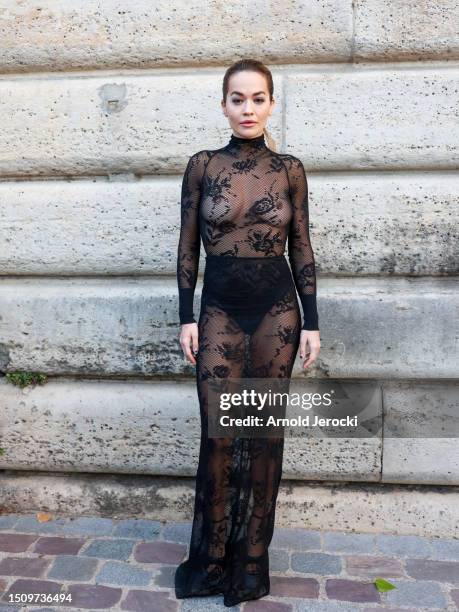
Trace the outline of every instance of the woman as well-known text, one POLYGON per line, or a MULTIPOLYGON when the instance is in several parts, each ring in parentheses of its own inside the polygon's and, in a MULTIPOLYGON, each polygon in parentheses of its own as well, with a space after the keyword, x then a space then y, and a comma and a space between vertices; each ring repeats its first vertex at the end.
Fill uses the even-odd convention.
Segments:
POLYGON ((181 330, 180 343, 186 358, 195 365, 201 420, 201 441, 189 558, 178 566, 175 576, 175 593, 178 598, 224 593, 225 607, 264 596, 270 589, 268 548, 273 534, 276 499, 282 470, 283 438, 209 437, 209 384, 212 380, 228 378, 290 378, 298 346, 306 368, 316 360, 320 349, 314 256, 309 237, 307 182, 302 162, 292 155, 276 153, 274 145, 265 141, 265 125, 274 108, 272 72, 260 62, 246 58, 232 65, 224 75, 222 109, 233 131, 228 143, 220 149, 199 151, 190 157, 183 179, 181 203, 181 227, 177 261, 177 273, 181 330), (201 237, 207 254, 199 320, 194 320, 193 297, 197 279, 201 237), (295 286, 302 302, 304 320, 303 327, 295 286), (284 254, 287 237, 290 269, 284 254))

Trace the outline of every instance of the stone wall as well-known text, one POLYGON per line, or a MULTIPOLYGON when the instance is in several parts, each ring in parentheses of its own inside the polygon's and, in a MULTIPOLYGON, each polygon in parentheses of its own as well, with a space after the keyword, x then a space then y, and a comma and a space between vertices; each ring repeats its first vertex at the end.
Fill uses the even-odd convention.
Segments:
MULTIPOLYGON (((262 59, 273 71, 277 105, 269 126, 280 150, 300 156, 308 173, 312 240, 317 263, 322 350, 316 364, 304 377, 297 361, 295 378, 376 381, 380 386, 379 406, 384 418, 380 436, 371 439, 314 441, 308 445, 286 444, 284 479, 406 484, 459 485, 459 449, 450 427, 457 424, 458 248, 457 236, 459 67, 458 4, 456 0, 382 2, 375 0, 302 2, 174 3, 46 0, 7 3, 0 11, 0 271, 0 372, 23 370, 47 373, 46 385, 22 391, 0 378, 2 467, 7 472, 119 473, 167 477, 195 476, 199 439, 198 407, 193 367, 181 358, 175 273, 181 177, 188 157, 199 149, 223 146, 231 132, 220 109, 221 83, 226 66, 245 55, 262 59), (391 437, 403 426, 417 426, 417 438, 391 437)), ((195 298, 195 313, 199 304, 201 277, 195 298)))

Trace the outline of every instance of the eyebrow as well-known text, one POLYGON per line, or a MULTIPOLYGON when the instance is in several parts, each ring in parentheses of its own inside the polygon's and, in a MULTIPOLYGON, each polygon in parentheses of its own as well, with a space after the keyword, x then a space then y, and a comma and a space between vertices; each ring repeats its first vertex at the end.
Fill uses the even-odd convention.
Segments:
MULTIPOLYGON (((232 94, 231 95, 235 94, 238 95, 243 96, 242 92, 234 91, 230 93, 232 94)), ((266 94, 266 92, 264 91, 260 91, 253 94, 255 96, 261 94, 266 94)))

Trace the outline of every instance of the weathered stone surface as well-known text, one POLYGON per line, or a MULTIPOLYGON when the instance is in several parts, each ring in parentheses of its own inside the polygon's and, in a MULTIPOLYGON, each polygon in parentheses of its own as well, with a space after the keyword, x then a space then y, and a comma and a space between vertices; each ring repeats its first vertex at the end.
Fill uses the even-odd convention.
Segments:
MULTIPOLYGON (((426 382, 411 383, 395 382, 385 384, 383 388, 383 399, 385 415, 384 421, 382 482, 437 484, 459 484, 459 446, 457 442, 459 435, 459 407, 458 403, 459 387, 457 382, 445 382, 439 385, 426 382)), ((459 366, 456 358, 455 363, 458 372, 459 366)))
POLYGON ((0 49, 0 71, 15 72, 26 70, 60 70, 80 68, 129 68, 164 67, 200 64, 204 58, 211 64, 229 64, 236 56, 253 55, 254 43, 258 54, 265 62, 287 63, 308 62, 345 61, 355 58, 414 59, 444 58, 451 59, 459 56, 457 33, 457 3, 453 0, 443 0, 439 3, 421 3, 411 0, 385 5, 377 0, 367 0, 353 3, 349 0, 325 0, 319 3, 284 2, 280 11, 278 5, 260 2, 239 2, 236 10, 214 3, 199 4, 186 2, 156 3, 154 12, 148 0, 137 0, 127 5, 119 0, 101 3, 96 0, 84 0, 84 10, 78 10, 79 3, 71 3, 66 0, 46 0, 38 7, 10 2, 3 8, 2 35, 0 49))
POLYGON ((400 560, 388 557, 367 555, 354 555, 346 557, 346 573, 350 576, 358 576, 368 578, 375 578, 383 576, 386 578, 399 577, 406 577, 400 562, 400 560))
POLYGON ((459 609, 459 589, 452 589, 450 592, 451 597, 457 608, 459 609))
POLYGON ((83 374, 89 372, 101 374, 108 367, 111 372, 139 374, 191 373, 191 368, 184 368, 184 361, 179 341, 178 304, 176 281, 171 279, 160 281, 147 278, 128 277, 121 279, 64 279, 50 278, 44 279, 0 280, 1 308, 5 315, 0 338, 3 359, 2 370, 38 370, 44 372, 83 374))
POLYGON ((179 234, 181 177, 138 180, 133 177, 125 180, 34 181, 0 182, 0 265, 3 274, 79 275, 132 274, 175 274, 179 234))
POLYGON ((85 549, 83 554, 87 557, 89 556, 106 559, 115 559, 121 561, 125 561, 129 558, 136 543, 136 540, 118 539, 101 539, 99 538, 95 540, 85 549))
POLYGON ((335 439, 327 438, 316 438, 307 437, 286 439, 283 466, 283 474, 290 479, 345 480, 371 482, 376 482, 380 480, 381 461, 381 437, 372 438, 339 438, 335 439))
MULTIPOLYGON (((131 518, 116 523, 114 531, 112 535, 121 538, 125 538, 140 539, 144 541, 153 541, 157 540, 162 526, 159 521, 153 522, 155 521, 146 520, 138 518, 131 518)), ((177 525, 173 525, 172 529, 177 528, 177 525)))
MULTIPOLYGON (((34 553, 44 555, 77 555, 86 540, 83 538, 55 537, 49 536, 51 537, 41 537, 35 544, 33 550, 34 553)), ((87 552, 85 552, 86 556, 87 552)))
MULTIPOLYGON (((185 361, 179 342, 178 301, 175 279, 128 278, 90 278, 0 279, 0 308, 3 318, 0 334, 0 368, 5 371, 36 370, 49 374, 86 374, 187 375, 195 376, 194 366, 185 361)), ((318 281, 319 322, 322 327, 320 356, 307 375, 326 379, 343 378, 456 378, 458 369, 456 340, 452 331, 456 326, 459 295, 456 278, 427 279, 423 278, 323 278, 318 281)), ((201 278, 195 295, 195 314, 199 313, 201 278)), ((301 376, 300 358, 297 354, 293 377, 301 376)))
POLYGON ((302 551, 317 550, 321 550, 322 545, 320 535, 312 530, 298 529, 300 530, 287 529, 277 526, 274 532, 271 544, 274 547, 280 549, 290 549, 294 551, 298 550, 302 551))
POLYGON ((355 34, 354 58, 374 59, 378 57, 384 60, 395 59, 399 60, 437 58, 452 59, 459 56, 459 41, 457 24, 459 20, 459 6, 456 0, 441 0, 441 2, 418 2, 418 0, 407 0, 385 3, 378 0, 359 0, 354 2, 355 34))
POLYGON ((332 578, 326 580, 325 589, 327 594, 330 599, 334 599, 357 602, 380 602, 380 596, 374 584, 370 582, 361 582, 353 580, 332 578))
MULTIPOLYGON (((292 612, 293 608, 291 604, 283 603, 279 601, 273 601, 264 599, 266 601, 254 600, 250 601, 249 603, 245 605, 246 612, 292 612)), ((303 603, 306 603, 311 600, 306 599, 303 603)))
POLYGON ((11 557, 4 557, 0 562, 0 575, 5 576, 39 577, 43 576, 51 563, 51 559, 43 559, 35 557, 11 557))
POLYGON ((33 535, 20 534, 14 533, 11 529, 11 533, 0 533, 0 552, 19 553, 26 552, 30 546, 37 538, 33 535))
POLYGON ((453 561, 448 561, 420 559, 407 559, 406 564, 406 571, 409 576, 419 580, 432 580, 459 585, 459 562, 453 561))
POLYGON ((447 605, 444 593, 442 591, 440 584, 431 581, 413 580, 391 580, 391 582, 396 588, 388 592, 386 596, 386 600, 388 604, 403 606, 416 606, 416 610, 423 608, 427 609, 431 608, 443 610, 447 609, 447 605))
POLYGON ((154 584, 159 587, 174 588, 175 584, 175 576, 176 566, 161 566, 156 574, 154 578, 154 584))
POLYGON ((459 161, 459 148, 457 136, 457 119, 459 70, 452 68, 403 67, 399 66, 379 68, 372 65, 340 71, 312 69, 308 72, 290 73, 285 77, 285 140, 288 152, 301 156, 308 168, 335 170, 383 168, 388 169, 456 169, 459 161))
POLYGON ((3 593, 1 600, 3 602, 11 601, 10 595, 14 598, 15 594, 21 595, 39 593, 49 595, 55 595, 60 593, 63 586, 62 584, 54 581, 23 578, 20 578, 10 585, 7 592, 3 593))
POLYGON ((337 575, 341 573, 342 569, 342 565, 341 556, 334 554, 330 554, 322 552, 307 552, 305 553, 293 552, 291 556, 291 567, 294 572, 305 573, 333 575, 337 575))
POLYGON ((323 549, 328 552, 343 553, 347 553, 356 555, 360 553, 366 554, 374 552, 375 546, 374 536, 370 534, 358 534, 341 533, 334 531, 336 532, 323 532, 323 549))
MULTIPOLYGON (((457 531, 457 508, 459 504, 459 487, 366 484, 362 483, 299 483, 282 479, 276 511, 276 527, 282 527, 351 532, 413 534, 427 536, 449 537, 457 531)), ((28 472, 21 475, 19 471, 5 470, 0 477, 0 495, 4 512, 14 512, 19 506, 23 512, 40 510, 67 514, 72 507, 72 514, 112 516, 117 518, 142 517, 165 521, 191 521, 193 516, 194 494, 194 480, 128 474, 124 475, 28 472)))
MULTIPOLYGON (((317 262, 322 351, 307 380, 372 379, 384 381, 377 401, 376 436, 358 439, 295 439, 287 441, 283 477, 299 481, 283 490, 277 515, 283 521, 342 527, 350 532, 356 521, 365 527, 412 533, 433 530, 447 536, 457 527, 457 489, 459 471, 453 379, 457 379, 457 278, 442 277, 457 274, 456 218, 458 150, 457 123, 459 68, 449 62, 422 65, 418 60, 459 58, 456 0, 428 4, 409 0, 386 6, 376 0, 324 0, 316 4, 243 2, 236 12, 216 4, 158 4, 153 12, 147 0, 81 3, 45 0, 38 7, 12 1, 0 10, 0 112, 3 120, 0 135, 0 371, 35 370, 58 376, 81 376, 78 382, 63 380, 23 392, 0 382, 1 404, 1 488, 6 506, 70 508, 139 512, 147 508, 158 516, 191 516, 193 485, 164 477, 195 474, 199 436, 197 392, 188 379, 172 383, 169 379, 195 375, 194 367, 181 360, 175 263, 178 236, 180 176, 191 153, 226 145, 231 131, 220 107, 222 66, 255 50, 266 63, 274 62, 276 108, 268 126, 280 149, 303 159, 309 180, 311 231, 317 262), (333 489, 298 482, 312 480, 355 481, 333 489), (126 479, 137 478, 133 497, 126 496, 126 479), (142 378, 137 382, 107 382, 110 376, 142 378), (404 483, 405 488, 357 483, 404 483), (16 470, 44 470, 18 478, 16 470), (397 379, 410 379, 404 388, 390 385, 397 379), (94 482, 74 471, 94 472, 94 482), (427 489, 412 489, 409 483, 422 483, 427 489), (122 473, 111 478, 96 472, 122 473)), ((119 603, 120 589, 84 591, 78 605, 119 603)), ((28 553, 35 542, 8 535, 0 543, 7 552, 28 553)), ((419 595, 403 584, 392 602, 411 606, 419 595)), ((425 583, 426 605, 441 605, 444 598, 425 583)), ((107 565, 116 582, 122 564, 107 565)), ((306 376, 296 361, 294 380, 306 376)), ((344 593, 355 581, 335 583, 344 593)), ((21 586, 34 589, 41 583, 27 580, 21 586)))
POLYGON ((439 438, 410 438, 385 438, 383 454, 385 458, 383 465, 382 481, 390 483, 455 484, 459 484, 459 451, 457 437, 439 438))
MULTIPOLYGON (((228 122, 221 112, 220 101, 221 73, 180 73, 180 80, 172 74, 140 77, 132 74, 72 78, 48 79, 45 86, 37 79, 3 79, 0 83, 0 109, 5 125, 0 134, 0 149, 5 152, 0 161, 0 175, 4 177, 71 175, 151 174, 182 172, 190 154, 202 149, 215 149, 227 143, 230 133, 228 122), (214 127, 203 131, 202 125, 214 127), (42 125, 52 125, 45 131, 42 125)), ((456 134, 459 70, 451 67, 378 69, 358 66, 351 70, 336 71, 311 69, 275 74, 276 107, 268 127, 278 143, 278 148, 301 157, 307 170, 402 169, 437 170, 456 169, 459 158, 456 134), (413 99, 417 105, 413 113, 413 99)))
POLYGON ((103 608, 108 609, 114 606, 120 600, 122 592, 121 588, 110 587, 98 584, 94 585, 90 584, 69 584, 66 591, 71 594, 73 606, 85 608, 103 608))
MULTIPOLYGON (((109 471, 166 475, 194 476, 199 453, 200 425, 197 391, 193 381, 75 381, 60 379, 38 387, 22 390, 5 382, 0 384, 3 401, 2 430, 4 453, 0 459, 0 466, 7 469, 76 470, 86 472, 109 471)), ((386 482, 438 484, 459 484, 459 463, 455 446, 456 438, 436 438, 420 437, 415 425, 411 435, 408 425, 410 412, 423 418, 426 431, 434 431, 437 422, 442 421, 453 431, 453 413, 449 414, 447 397, 454 402, 456 384, 446 382, 427 385, 383 383, 383 394, 387 389, 386 415, 383 429, 379 428, 372 437, 318 437, 320 432, 307 432, 305 427, 303 437, 286 437, 283 470, 284 477, 291 479, 343 480, 377 482, 382 478, 386 482), (422 416, 422 393, 431 408, 422 416), (403 437, 392 437, 398 426, 403 437)), ((311 392, 311 386, 295 378, 289 387, 292 393, 311 392)), ((378 399, 374 413, 381 413, 382 405, 378 399)), ((119 535, 131 537, 128 532, 119 535)))
POLYGON ((382 533, 377 535, 376 540, 377 552, 388 556, 425 558, 430 557, 432 553, 432 549, 429 542, 425 539, 415 535, 393 534, 388 534, 382 533))
POLYGON ((163 528, 162 533, 162 539, 168 542, 175 542, 188 545, 190 541, 192 529, 191 523, 185 521, 183 522, 176 522, 170 525, 166 524, 163 528))
MULTIPOLYGON (((127 274, 175 274, 180 224, 180 204, 181 176, 172 178, 115 180, 41 181, 0 182, 0 265, 3 274, 84 275, 127 274)), ((459 177, 453 174, 408 172, 393 174, 373 173, 324 175, 312 172, 308 177, 310 228, 318 274, 356 275, 381 274, 437 275, 457 271, 457 222, 455 205, 459 188, 459 177)), ((201 246, 200 270, 204 269, 205 251, 201 246)))
POLYGON ((443 538, 435 539, 431 542, 432 550, 432 557, 437 559, 450 560, 454 560, 459 561, 459 539, 452 537, 450 538, 443 538))
MULTIPOLYGON (((5 152, 0 159, 0 176, 18 178, 22 176, 80 176, 121 174, 129 180, 133 172, 139 175, 182 172, 191 154, 205 148, 212 149, 221 147, 229 141, 231 130, 220 106, 222 73, 181 73, 179 78, 173 74, 139 75, 130 73, 117 75, 75 77, 42 80, 25 78, 0 80, 0 110, 4 126, 0 133, 0 148, 5 152)), ((271 134, 279 143, 282 118, 282 77, 275 76, 275 92, 279 99, 269 125, 271 134)))
POLYGON ((178 602, 173 599, 168 599, 168 592, 156 592, 149 590, 132 589, 128 591, 127 595, 120 605, 120 610, 125 610, 142 612, 145 610, 161 610, 161 612, 176 612, 178 609, 178 602))
POLYGON ((150 583, 153 573, 144 569, 141 567, 137 567, 128 562, 114 561, 107 561, 101 568, 95 577, 96 582, 106 583, 116 585, 146 586, 150 583))
MULTIPOLYGON (((383 387, 385 438, 417 438, 421 439, 436 438, 459 438, 459 408, 458 404, 459 390, 459 381, 444 381, 440 385, 426 381, 418 381, 414 386, 412 382, 387 381, 383 387)), ((459 357, 453 363, 459 369, 459 357)))
MULTIPOLYGON (((0 385, 5 402, 2 418, 4 454, 0 458, 0 467, 11 469, 39 469, 55 471, 142 473, 147 474, 195 476, 199 453, 200 433, 199 405, 195 384, 183 381, 161 382, 86 381, 74 382, 61 379, 24 391, 5 383, 0 385)), ((381 455, 381 439, 377 436, 373 438, 354 439, 286 438, 285 445, 284 477, 298 479, 308 478, 377 481, 380 475, 381 455)), ((301 390, 301 385, 292 385, 292 391, 301 390)))
POLYGON ((137 545, 134 554, 134 558, 141 563, 147 563, 175 565, 179 563, 184 559, 186 551, 186 546, 177 543, 165 542, 142 542, 137 545))
POLYGON ((65 580, 87 581, 92 579, 99 564, 99 560, 83 556, 67 555, 61 555, 54 558, 54 562, 47 574, 47 577, 65 580))
POLYGON ((235 57, 252 56, 256 46, 256 54, 266 63, 283 61, 289 63, 314 60, 322 61, 347 60, 351 53, 352 37, 352 0, 322 0, 319 4, 299 3, 288 0, 281 5, 265 3, 261 0, 238 2, 237 7, 213 2, 200 3, 181 0, 172 3, 156 2, 153 9, 149 0, 134 0, 128 5, 120 0, 111 0, 102 4, 97 0, 71 3, 66 0, 44 0, 39 8, 12 3, 2 11, 2 43, 0 47, 0 71, 37 70, 60 70, 72 68, 125 68, 168 67, 202 64, 203 60, 211 64, 219 65, 233 62, 235 57))
POLYGON ((319 591, 320 586, 318 581, 314 578, 310 578, 287 576, 272 576, 270 594, 277 597, 282 596, 294 598, 305 598, 318 599, 319 591))

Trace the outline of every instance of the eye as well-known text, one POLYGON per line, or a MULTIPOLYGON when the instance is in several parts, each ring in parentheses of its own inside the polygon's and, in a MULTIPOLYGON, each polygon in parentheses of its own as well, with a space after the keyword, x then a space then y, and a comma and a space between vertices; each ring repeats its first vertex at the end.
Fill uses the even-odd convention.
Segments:
MULTIPOLYGON (((257 98, 254 100, 258 103, 264 103, 264 98, 257 98)), ((234 99, 231 101, 235 104, 237 104, 243 100, 239 99, 234 99)))

